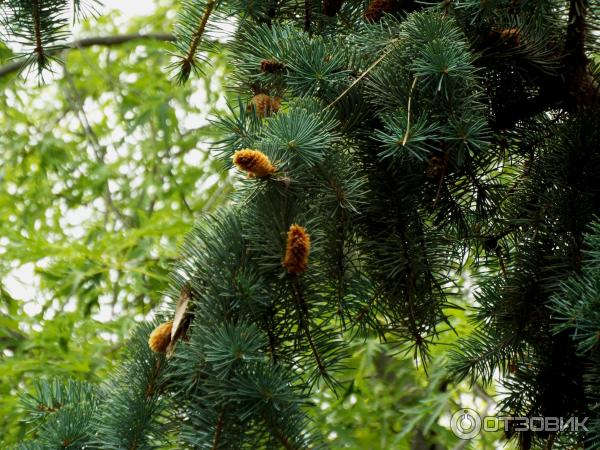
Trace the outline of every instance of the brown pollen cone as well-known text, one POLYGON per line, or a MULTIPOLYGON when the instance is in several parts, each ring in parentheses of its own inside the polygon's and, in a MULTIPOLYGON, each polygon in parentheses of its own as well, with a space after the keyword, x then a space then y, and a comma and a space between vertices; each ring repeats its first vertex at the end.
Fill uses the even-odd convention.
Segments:
POLYGON ((513 27, 513 28, 504 29, 500 31, 500 35, 502 39, 515 46, 521 45, 520 44, 520 39, 521 37, 520 32, 517 28, 513 27))
POLYGON ((276 169, 271 163, 269 159, 265 154, 258 150, 250 149, 243 149, 235 152, 233 156, 233 162, 239 169, 247 172, 251 176, 255 176, 259 178, 264 178, 274 173, 276 169))
POLYGON ((372 0, 369 5, 367 9, 363 14, 364 18, 369 21, 374 22, 378 22, 383 17, 384 13, 390 13, 394 11, 395 7, 393 0, 372 0))
POLYGON ((512 27, 513 28, 499 29, 492 29, 483 40, 481 46, 485 48, 496 45, 501 45, 507 48, 513 48, 518 47, 521 43, 521 34, 518 28, 512 27))
POLYGON ((285 67, 286 66, 282 63, 274 59, 265 59, 261 61, 261 71, 265 73, 269 73, 273 74, 281 72, 285 67))
POLYGON ((281 104, 281 97, 272 97, 264 93, 260 93, 253 96, 247 108, 248 112, 252 111, 253 108, 259 117, 267 117, 278 112, 281 104))
POLYGON ((156 327, 152 332, 149 337, 148 344, 150 348, 153 352, 160 353, 164 353, 166 350, 171 340, 172 321, 168 321, 156 327))
POLYGON ((285 256, 282 264, 290 274, 299 275, 305 272, 308 266, 308 258, 309 256, 311 243, 309 234, 307 233, 306 229, 296 224, 292 224, 287 234, 287 242, 285 256))

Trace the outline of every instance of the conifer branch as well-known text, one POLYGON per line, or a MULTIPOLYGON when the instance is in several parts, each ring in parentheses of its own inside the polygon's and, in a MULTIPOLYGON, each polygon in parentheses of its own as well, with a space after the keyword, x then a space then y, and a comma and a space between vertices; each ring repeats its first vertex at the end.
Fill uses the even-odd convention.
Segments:
POLYGON ((281 428, 277 426, 272 424, 272 421, 268 419, 268 417, 263 413, 262 417, 265 422, 268 426, 271 433, 277 440, 282 446, 286 450, 299 450, 290 440, 285 434, 281 428))
POLYGON ((544 446, 544 450, 550 450, 553 448, 554 444, 557 434, 556 432, 550 432, 548 437, 544 446))
POLYGON ((155 364, 146 388, 146 397, 153 397, 157 392, 157 387, 156 382, 160 373, 161 369, 161 359, 157 357, 155 360, 155 364))
MULTIPOLYGON (((416 274, 412 268, 406 240, 404 233, 401 233, 401 244, 404 257, 407 262, 408 272, 405 277, 406 283, 404 290, 404 299, 405 303, 408 307, 408 311, 409 329, 414 341, 416 345, 415 355, 416 357, 416 351, 424 344, 423 339, 419 331, 416 317, 417 317, 415 305, 414 303, 413 292, 416 280, 416 274)), ((423 367, 426 373, 427 373, 426 359, 422 358, 423 367)))
POLYGON ((368 315, 370 311, 373 307, 376 300, 381 296, 384 289, 384 285, 380 284, 377 288, 375 292, 369 298, 366 304, 362 307, 360 311, 354 318, 353 322, 358 323, 362 321, 368 315))
POLYGON ((569 0, 568 18, 565 42, 562 58, 562 69, 555 74, 544 74, 539 82, 541 86, 540 93, 534 97, 524 99, 511 107, 509 111, 503 111, 502 115, 496 118, 493 124, 496 129, 508 129, 518 122, 545 111, 553 107, 564 107, 569 108, 580 102, 589 103, 597 102, 600 95, 600 87, 590 74, 587 67, 589 62, 585 51, 586 23, 586 15, 589 5, 587 0, 569 0))
POLYGON ((210 0, 206 5, 195 30, 191 36, 189 41, 187 50, 178 65, 180 66, 180 71, 176 76, 178 83, 183 83, 187 81, 192 71, 197 66, 196 55, 198 48, 206 29, 207 24, 216 4, 216 0, 210 0))
POLYGON ((219 448, 222 431, 223 431, 224 421, 225 408, 223 407, 220 412, 218 417, 215 431, 213 441, 213 445, 212 450, 218 450, 219 448))
POLYGON ((310 330, 310 325, 308 317, 308 309, 302 293, 302 289, 298 282, 296 276, 291 283, 295 301, 298 309, 299 320, 300 326, 303 331, 308 342, 316 362, 319 371, 321 375, 326 375, 327 373, 326 367, 316 346, 310 330))
POLYGON ((279 4, 279 0, 270 0, 270 3, 267 14, 266 13, 266 18, 264 22, 270 27, 272 24, 273 19, 276 17, 277 11, 279 4))
POLYGON ((435 199, 434 200, 432 208, 435 209, 435 206, 436 207, 441 194, 441 192, 444 182, 448 166, 448 162, 447 159, 444 163, 443 169, 441 174, 435 199))
POLYGON ((305 32, 310 33, 311 27, 311 4, 310 0, 304 0, 304 30, 305 32))
POLYGON ((577 65, 585 67, 587 64, 587 57, 585 53, 586 14, 588 7, 588 0, 570 0, 569 4, 568 23, 566 35, 565 49, 571 60, 577 65))
POLYGON ((585 50, 587 27, 586 17, 589 7, 589 0, 570 0, 569 5, 568 22, 565 43, 566 60, 569 66, 570 74, 565 77, 565 81, 567 85, 565 90, 572 103, 576 104, 581 101, 588 102, 596 102, 600 96, 600 87, 597 80, 589 73, 588 68, 589 61, 585 50))
MULTIPOLYGON (((461 367, 457 364, 453 367, 454 373, 458 379, 464 379, 470 371, 474 380, 476 373, 473 373, 479 365, 493 358, 501 358, 504 352, 513 350, 509 347, 513 347, 513 343, 518 340, 516 335, 514 334, 502 338, 499 342, 494 343, 490 346, 477 354, 471 353, 465 353, 464 365, 461 367)), ((490 381, 484 379, 484 384, 490 381)))
POLYGON ((186 59, 191 62, 193 59, 200 41, 203 35, 210 16, 214 8, 216 2, 213 0, 207 3, 206 7, 205 12, 200 23, 199 24, 197 32, 194 34, 191 46, 188 55, 186 59))
POLYGON ((286 450, 298 450, 293 446, 289 440, 282 432, 279 428, 274 428, 272 431, 274 435, 284 448, 286 450))
POLYGON ((411 85, 411 87, 409 93, 407 109, 407 123, 406 130, 402 143, 403 146, 405 146, 409 136, 410 126, 411 112, 412 94, 416 84, 417 78, 416 76, 415 76, 411 85))
POLYGON ((344 255, 345 221, 344 219, 342 226, 343 229, 338 237, 338 249, 337 262, 338 278, 336 281, 336 294, 338 305, 338 314, 340 318, 342 330, 346 328, 345 321, 344 306, 344 275, 346 270, 344 262, 345 253, 344 255))
MULTIPOLYGON (((344 293, 344 276, 346 269, 344 261, 345 255, 345 240, 347 232, 347 224, 348 218, 344 208, 340 208, 335 220, 336 238, 337 243, 336 254, 336 295, 338 306, 338 314, 340 318, 342 329, 346 328, 345 322, 344 305, 343 301, 344 293)), ((339 204, 342 205, 344 200, 344 193, 343 189, 337 181, 325 171, 321 165, 316 165, 315 169, 323 179, 331 188, 334 193, 339 204)))
MULTIPOLYGON (((334 100, 324 109, 328 109, 336 104, 340 100, 356 85, 367 75, 385 59, 385 58, 396 48, 392 45, 359 76, 334 100)), ((393 39, 389 44, 394 44, 400 41, 398 39, 393 39)))
POLYGON ((273 362, 277 362, 278 359, 276 347, 276 337, 274 331, 273 311, 270 311, 266 323, 267 335, 268 333, 269 347, 270 351, 273 362))
MULTIPOLYGON (((35 45, 34 52, 38 54, 38 61, 42 62, 45 58, 44 49, 42 43, 41 28, 39 6, 38 0, 31 0, 31 11, 33 19, 34 27, 35 45)), ((40 65, 44 65, 41 62, 40 65)))

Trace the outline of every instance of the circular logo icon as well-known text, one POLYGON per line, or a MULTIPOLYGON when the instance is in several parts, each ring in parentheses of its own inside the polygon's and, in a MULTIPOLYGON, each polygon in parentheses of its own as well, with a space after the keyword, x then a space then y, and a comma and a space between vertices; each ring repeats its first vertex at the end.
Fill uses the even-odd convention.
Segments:
POLYGON ((465 440, 471 439, 477 436, 480 432, 482 423, 481 418, 477 412, 472 409, 465 408, 455 412, 452 416, 450 424, 453 432, 458 438, 465 440))

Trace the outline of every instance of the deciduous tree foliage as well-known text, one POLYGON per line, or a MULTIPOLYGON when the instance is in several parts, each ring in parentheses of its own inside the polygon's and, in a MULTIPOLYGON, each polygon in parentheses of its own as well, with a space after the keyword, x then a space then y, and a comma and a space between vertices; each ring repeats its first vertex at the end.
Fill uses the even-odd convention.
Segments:
POLYGON ((599 447, 594 351, 597 337, 592 295, 568 295, 594 285, 582 255, 599 251, 584 237, 600 208, 600 112, 597 68, 587 56, 597 50, 598 4, 589 0, 450 2, 426 5, 414 2, 372 1, 323 2, 306 0, 303 5, 285 2, 182 2, 172 67, 174 78, 182 83, 203 67, 202 58, 213 33, 229 19, 237 26, 228 51, 239 99, 217 123, 225 136, 214 152, 227 163, 243 168, 231 206, 201 220, 186 239, 181 258, 172 272, 171 297, 156 321, 139 327, 128 345, 128 356, 113 378, 96 389, 44 383, 31 403, 49 414, 31 416, 45 426, 25 448, 71 446, 75 448, 322 448, 327 443, 308 416, 310 394, 323 386, 342 394, 351 337, 377 337, 410 346, 417 364, 430 368, 431 347, 453 329, 452 312, 457 303, 456 277, 468 261, 477 286, 474 334, 462 337, 450 352, 452 378, 490 383, 497 372, 506 395, 501 405, 504 416, 591 417, 589 432, 508 431, 521 447, 599 447), (171 352, 153 352, 147 344, 151 330, 176 316, 184 317, 171 331, 171 352), (255 150, 253 160, 239 159, 239 151, 255 150))
MULTIPOLYGON (((16 77, 18 65, 4 46, 0 67, 13 69, 0 78, 0 280, 0 448, 6 448, 24 435, 23 412, 17 407, 20 393, 31 391, 36 378, 60 376, 99 382, 119 359, 121 344, 135 323, 147 316, 161 300, 167 284, 169 265, 178 257, 177 246, 192 225, 195 213, 214 210, 230 187, 227 174, 219 172, 204 143, 216 138, 207 125, 219 102, 225 107, 223 90, 218 89, 225 66, 219 52, 212 55, 213 66, 203 78, 185 88, 172 86, 162 69, 169 61, 162 41, 135 38, 116 46, 98 45, 53 55, 64 57, 65 67, 53 66, 54 74, 47 73, 41 86, 32 74, 26 80, 16 77), (14 289, 16 277, 30 287, 24 293, 14 289)), ((118 27, 123 18, 114 13, 82 24, 76 40, 95 38, 95 43, 133 35, 141 29, 167 36, 174 20, 166 18, 169 8, 162 7, 153 14, 118 27)))

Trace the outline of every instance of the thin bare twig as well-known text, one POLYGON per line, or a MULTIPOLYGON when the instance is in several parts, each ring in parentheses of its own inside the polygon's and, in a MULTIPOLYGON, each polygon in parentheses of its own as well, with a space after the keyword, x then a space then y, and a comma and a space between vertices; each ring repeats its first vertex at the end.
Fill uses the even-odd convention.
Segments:
MULTIPOLYGON (((69 87, 72 91, 72 93, 67 92, 67 98, 71 105, 85 133, 86 137, 92 148, 98 164, 105 164, 104 158, 107 150, 101 145, 98 137, 92 128, 83 107, 83 102, 70 73, 66 67, 64 67, 65 78, 69 87)), ((105 202, 108 210, 110 208, 122 223, 125 226, 130 223, 130 219, 115 205, 108 183, 106 183, 105 190, 105 202)))
MULTIPOLYGON (((378 65, 396 48, 392 45, 374 62, 347 88, 332 102, 325 108, 326 110, 334 105, 341 99, 357 84, 378 65)), ((400 40, 395 39, 389 43, 394 44, 400 40)))
POLYGON ((407 110, 407 125, 404 137, 402 143, 403 146, 405 146, 408 139, 410 127, 410 116, 411 112, 412 94, 416 84, 417 79, 416 75, 412 83, 409 93, 408 103, 407 110))
MULTIPOLYGON (((80 49, 95 46, 111 46, 120 45, 128 42, 140 40, 174 41, 175 39, 173 35, 166 33, 135 33, 131 34, 127 34, 111 36, 107 36, 84 38, 73 41, 62 48, 56 48, 45 50, 44 55, 50 55, 58 53, 65 50, 74 49, 80 49)), ((26 57, 11 62, 0 67, 0 77, 22 70, 27 66, 30 59, 26 57)))

